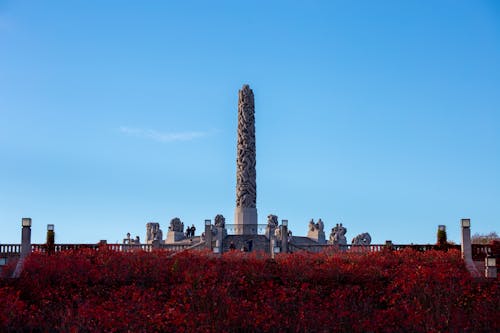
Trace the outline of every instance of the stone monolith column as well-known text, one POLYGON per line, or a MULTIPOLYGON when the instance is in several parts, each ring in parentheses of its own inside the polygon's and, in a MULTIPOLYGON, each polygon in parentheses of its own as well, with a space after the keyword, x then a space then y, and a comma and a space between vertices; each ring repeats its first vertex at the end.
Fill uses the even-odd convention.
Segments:
POLYGON ((238 110, 237 157, 237 170, 236 175, 237 179, 236 190, 236 204, 235 215, 236 233, 245 235, 252 234, 257 234, 256 184, 256 156, 255 133, 255 120, 254 97, 253 92, 248 85, 244 85, 239 91, 238 110))

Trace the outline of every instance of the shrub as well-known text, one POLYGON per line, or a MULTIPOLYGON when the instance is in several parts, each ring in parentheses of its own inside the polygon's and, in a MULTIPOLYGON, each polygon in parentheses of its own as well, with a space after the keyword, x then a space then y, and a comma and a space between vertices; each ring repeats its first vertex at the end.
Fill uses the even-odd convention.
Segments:
POLYGON ((369 332, 496 331, 500 330, 500 320, 497 315, 500 300, 499 281, 473 280, 456 250, 419 252, 410 250, 362 254, 316 254, 298 253, 278 256, 274 261, 262 255, 237 252, 228 253, 219 259, 206 252, 185 252, 173 256, 167 252, 139 252, 123 253, 104 250, 86 250, 58 252, 51 256, 35 253, 26 260, 25 269, 19 279, 0 279, 0 331, 103 332, 145 331, 178 332, 194 331, 207 332, 241 332, 305 331, 312 332, 369 332))

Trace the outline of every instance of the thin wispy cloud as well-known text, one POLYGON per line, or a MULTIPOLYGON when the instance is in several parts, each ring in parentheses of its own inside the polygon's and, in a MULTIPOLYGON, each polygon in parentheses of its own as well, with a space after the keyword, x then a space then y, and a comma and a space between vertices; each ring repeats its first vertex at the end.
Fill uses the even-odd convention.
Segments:
POLYGON ((127 135, 132 136, 149 139, 159 142, 168 143, 168 142, 185 141, 189 141, 203 137, 207 135, 207 132, 194 131, 174 132, 163 132, 151 129, 132 128, 124 126, 121 126, 119 131, 127 135))

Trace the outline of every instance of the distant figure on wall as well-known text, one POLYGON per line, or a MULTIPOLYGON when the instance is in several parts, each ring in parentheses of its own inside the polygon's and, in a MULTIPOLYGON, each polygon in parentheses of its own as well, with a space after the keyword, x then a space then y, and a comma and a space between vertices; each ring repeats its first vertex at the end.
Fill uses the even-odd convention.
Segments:
POLYGON ((132 234, 128 233, 126 234, 126 238, 123 239, 123 244, 131 244, 132 240, 131 239, 131 235, 132 234))

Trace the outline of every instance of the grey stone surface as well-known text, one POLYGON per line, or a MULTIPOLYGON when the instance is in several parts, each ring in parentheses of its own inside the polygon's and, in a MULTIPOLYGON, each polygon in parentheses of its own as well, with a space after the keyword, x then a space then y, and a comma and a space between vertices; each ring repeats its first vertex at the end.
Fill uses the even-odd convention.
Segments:
MULTIPOLYGON (((154 242, 153 241, 157 240, 161 242, 163 238, 163 233, 161 229, 160 228, 160 224, 156 222, 150 222, 146 224, 146 244, 151 244, 154 242)), ((130 241, 130 236, 128 233, 127 235, 130 241)))
POLYGON ((231 243, 233 243, 236 251, 240 252, 246 247, 248 250, 251 242, 252 252, 259 252, 261 251, 269 254, 270 250, 269 240, 263 235, 228 235, 223 242, 223 252, 231 251, 230 247, 231 243))
POLYGON ((352 239, 352 244, 355 245, 370 245, 371 243, 371 237, 369 233, 361 233, 352 239))
POLYGON ((177 216, 170 221, 170 225, 168 229, 170 231, 180 232, 183 233, 184 231, 184 224, 177 216))
MULTIPOLYGON (((255 119, 254 96, 253 92, 246 83, 239 92, 238 109, 237 157, 237 170, 236 175, 237 179, 236 186, 236 197, 235 224, 257 224, 256 195, 256 155, 255 132, 255 119)), ((252 232, 256 228, 246 228, 245 226, 241 229, 244 235, 252 232)))
POLYGON ((235 224, 243 226, 238 228, 237 229, 236 234, 244 235, 251 234, 258 234, 257 223, 257 212, 256 208, 251 208, 237 207, 235 210, 235 224))
POLYGON ((279 224, 278 219, 279 218, 275 215, 272 214, 268 215, 268 217, 266 231, 266 237, 269 238, 273 236, 275 231, 279 224))
POLYGON ((215 227, 220 228, 225 228, 225 219, 223 215, 221 214, 219 214, 215 216, 214 221, 215 227))
POLYGON ((184 233, 182 232, 169 230, 167 233, 167 236, 165 242, 166 244, 170 244, 184 240, 186 238, 184 233))
POLYGON ((316 224, 313 219, 311 219, 309 223, 309 227, 307 237, 311 239, 312 239, 320 244, 324 244, 326 243, 326 239, 324 231, 324 224, 323 222, 320 218, 316 224))
POLYGON ((336 226, 331 230, 330 237, 328 242, 329 244, 338 245, 347 245, 347 241, 345 235, 347 233, 347 229, 340 223, 341 224, 336 224, 336 226))

